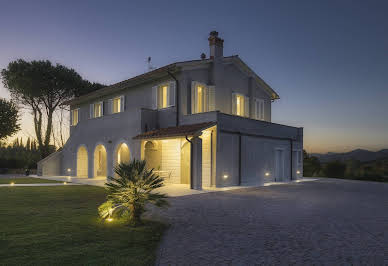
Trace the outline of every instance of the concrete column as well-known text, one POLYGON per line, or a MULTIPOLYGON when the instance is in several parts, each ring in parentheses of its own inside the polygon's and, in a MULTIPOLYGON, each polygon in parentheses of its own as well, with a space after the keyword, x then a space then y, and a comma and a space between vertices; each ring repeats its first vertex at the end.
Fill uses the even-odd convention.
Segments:
POLYGON ((93 178, 94 176, 94 150, 92 146, 92 148, 88 147, 88 178, 93 178))
POLYGON ((114 159, 114 155, 115 151, 113 146, 110 144, 108 144, 106 148, 107 155, 106 160, 107 158, 107 176, 113 176, 113 171, 114 159))
POLYGON ((202 141, 199 137, 195 137, 191 139, 192 144, 191 145, 192 150, 191 153, 192 158, 191 159, 191 176, 192 174, 191 182, 192 180, 191 188, 194 189, 201 190, 202 188, 202 141))

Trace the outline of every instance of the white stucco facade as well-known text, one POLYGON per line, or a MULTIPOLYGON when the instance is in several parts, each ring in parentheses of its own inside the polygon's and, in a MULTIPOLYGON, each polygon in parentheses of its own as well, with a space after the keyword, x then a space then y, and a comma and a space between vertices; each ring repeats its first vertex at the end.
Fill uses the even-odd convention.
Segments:
POLYGON ((175 63, 77 98, 69 102, 70 110, 78 109, 78 123, 70 128, 70 137, 62 150, 38 163, 38 172, 43 175, 53 175, 74 176, 81 174, 93 179, 96 175, 96 169, 106 162, 106 176, 113 175, 113 170, 117 160, 117 149, 123 142, 129 148, 129 158, 145 159, 150 158, 160 171, 170 173, 169 182, 176 183, 184 182, 186 173, 190 176, 189 184, 194 185, 200 179, 201 186, 215 186, 256 185, 271 181, 283 181, 297 178, 302 176, 303 129, 271 123, 271 103, 280 97, 237 56, 224 57, 222 51, 223 40, 213 33, 209 38, 211 53, 208 59, 175 63), (194 132, 182 130, 187 126, 192 131, 191 125, 196 125, 211 121, 211 126, 198 129, 194 132), (101 117, 94 117, 94 104, 101 104, 101 117), (115 114, 114 100, 120 98, 121 111, 115 114), (155 145, 145 154, 146 141, 153 141, 155 145), (184 149, 185 144, 189 144, 192 150, 189 157, 184 149), (105 156, 101 151, 100 147, 105 147, 105 156), (168 83, 168 91, 163 85, 168 83), (151 137, 148 132, 156 132, 151 137), (194 107, 201 112, 194 112, 194 107), (82 158, 76 155, 81 154, 82 158))

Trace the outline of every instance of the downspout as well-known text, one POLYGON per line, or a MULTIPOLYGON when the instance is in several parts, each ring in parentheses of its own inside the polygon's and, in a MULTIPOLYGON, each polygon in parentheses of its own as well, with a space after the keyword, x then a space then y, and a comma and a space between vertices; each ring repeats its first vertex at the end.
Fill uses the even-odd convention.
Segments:
POLYGON ((176 126, 179 126, 179 82, 177 78, 168 70, 167 69, 167 73, 176 81, 176 90, 175 94, 176 106, 176 126))
POLYGON ((239 174, 238 185, 241 186, 242 178, 242 149, 241 145, 242 141, 240 140, 242 140, 242 136, 240 132, 239 131, 238 137, 239 135, 239 174))
POLYGON ((188 136, 185 136, 186 140, 190 143, 190 189, 193 189, 193 145, 192 141, 188 139, 188 136))

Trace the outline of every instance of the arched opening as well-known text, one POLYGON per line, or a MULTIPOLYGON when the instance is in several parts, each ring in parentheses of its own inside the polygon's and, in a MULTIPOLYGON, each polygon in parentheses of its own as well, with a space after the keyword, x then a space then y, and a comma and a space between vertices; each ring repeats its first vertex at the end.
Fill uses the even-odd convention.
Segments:
POLYGON ((107 161, 106 150, 104 146, 100 144, 96 146, 94 153, 94 176, 97 177, 106 177, 107 175, 107 161))
POLYGON ((146 165, 148 169, 152 169, 153 168, 156 170, 160 170, 161 162, 161 151, 158 147, 157 143, 155 143, 152 141, 147 141, 144 146, 144 158, 146 161, 146 165))
POLYGON ((125 143, 120 143, 122 144, 118 145, 117 150, 116 148, 115 161, 116 165, 120 164, 121 163, 129 163, 130 161, 130 151, 127 144, 125 143))
POLYGON ((77 177, 88 177, 88 154, 87 150, 85 146, 80 146, 77 152, 77 177))

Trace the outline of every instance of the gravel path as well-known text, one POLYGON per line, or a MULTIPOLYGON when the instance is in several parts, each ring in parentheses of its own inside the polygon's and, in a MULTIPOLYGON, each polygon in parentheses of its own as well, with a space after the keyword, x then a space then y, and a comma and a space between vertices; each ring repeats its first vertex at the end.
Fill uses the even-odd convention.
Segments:
POLYGON ((323 265, 364 264, 375 265, 388 264, 388 184, 379 183, 330 179, 322 179, 317 181, 203 194, 174 198, 170 199, 171 207, 166 210, 152 209, 152 215, 168 222, 172 225, 161 243, 157 261, 158 265, 211 265, 294 264, 323 265))

